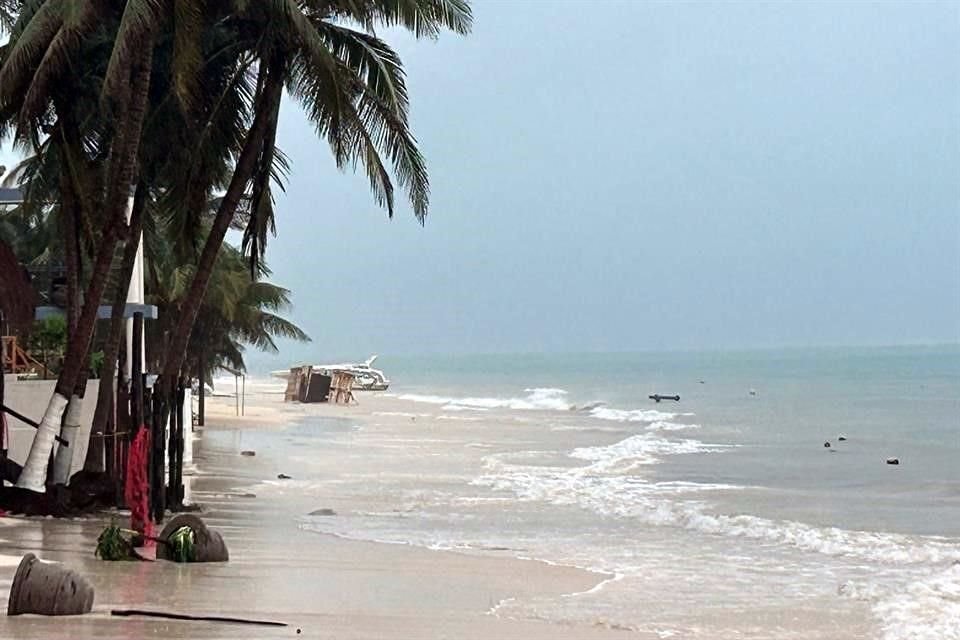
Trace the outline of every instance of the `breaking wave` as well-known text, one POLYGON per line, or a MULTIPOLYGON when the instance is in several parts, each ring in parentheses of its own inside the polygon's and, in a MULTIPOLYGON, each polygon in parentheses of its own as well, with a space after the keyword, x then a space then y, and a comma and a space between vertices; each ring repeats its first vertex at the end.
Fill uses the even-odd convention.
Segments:
POLYGON ((778 521, 748 514, 732 515, 715 513, 705 502, 684 499, 685 494, 724 490, 741 490, 747 487, 716 484, 652 482, 635 473, 644 466, 658 463, 664 456, 717 453, 727 450, 730 445, 707 444, 694 439, 670 440, 646 433, 631 436, 612 445, 574 449, 569 458, 589 462, 585 466, 564 467, 523 464, 523 455, 517 454, 487 456, 486 463, 488 473, 475 480, 477 484, 512 493, 519 499, 579 506, 603 516, 636 519, 645 524, 683 528, 705 534, 754 540, 832 556, 841 556, 866 560, 884 565, 907 565, 960 561, 960 544, 955 540, 930 536, 916 536, 815 526, 793 521, 778 521))
POLYGON ((562 389, 548 388, 524 389, 525 396, 508 398, 488 397, 464 397, 460 398, 432 395, 410 394, 402 394, 395 396, 399 399, 409 401, 443 405, 445 411, 470 410, 506 409, 523 410, 569 410, 575 407, 570 402, 566 391, 562 389))
POLYGON ((691 413, 685 413, 665 412, 653 409, 641 409, 627 410, 613 409, 605 407, 595 407, 590 412, 591 416, 599 419, 620 422, 646 422, 669 421, 681 416, 691 416, 691 413))

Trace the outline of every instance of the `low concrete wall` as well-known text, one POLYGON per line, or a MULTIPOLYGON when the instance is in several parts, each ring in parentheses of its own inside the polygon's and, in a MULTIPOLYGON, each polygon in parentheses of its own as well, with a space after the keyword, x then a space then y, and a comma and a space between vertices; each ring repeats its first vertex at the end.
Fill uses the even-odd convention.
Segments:
MULTIPOLYGON (((5 404, 20 413, 39 422, 53 393, 56 380, 17 380, 15 376, 7 374, 5 378, 5 404)), ((72 463, 72 473, 82 469, 86 454, 89 437, 98 391, 98 380, 90 380, 87 385, 81 418, 81 426, 78 445, 73 454, 72 463)), ((8 415, 7 417, 10 435, 9 458, 21 464, 25 461, 35 433, 35 429, 8 415)))

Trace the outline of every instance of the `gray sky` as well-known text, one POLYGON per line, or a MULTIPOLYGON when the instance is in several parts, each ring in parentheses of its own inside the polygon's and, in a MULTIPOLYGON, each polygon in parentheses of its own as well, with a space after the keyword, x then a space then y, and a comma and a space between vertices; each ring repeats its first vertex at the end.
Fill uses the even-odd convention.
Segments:
POLYGON ((280 141, 294 166, 286 194, 278 197, 279 235, 269 247, 275 281, 294 290, 294 318, 314 337, 314 345, 286 351, 282 360, 386 353, 623 350, 952 342, 960 340, 960 3, 790 3, 502 2, 477 0, 473 35, 420 43, 388 33, 408 67, 416 133, 429 162, 434 197, 425 229, 403 208, 392 222, 373 204, 363 177, 339 174, 293 103, 283 112, 280 141))
POLYGON ((294 103, 285 103, 279 140, 293 167, 286 193, 278 196, 278 237, 271 241, 268 257, 276 282, 294 290, 293 317, 315 340, 308 347, 287 348, 279 359, 250 358, 254 368, 379 353, 590 351, 939 342, 960 341, 960 3, 680 3, 475 0, 475 31, 466 38, 445 35, 437 42, 415 42, 404 34, 383 33, 400 52, 408 69, 414 128, 429 162, 433 206, 424 229, 404 206, 392 222, 375 206, 364 177, 339 173, 294 103))

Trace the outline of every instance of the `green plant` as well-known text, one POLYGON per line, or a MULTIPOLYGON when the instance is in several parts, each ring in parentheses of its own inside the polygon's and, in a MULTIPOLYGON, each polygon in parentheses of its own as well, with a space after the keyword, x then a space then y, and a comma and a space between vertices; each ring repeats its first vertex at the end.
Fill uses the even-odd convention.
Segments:
POLYGON ((104 361, 104 352, 101 350, 91 353, 89 357, 89 366, 91 373, 94 378, 99 378, 100 376, 104 361))
POLYGON ((59 314, 35 322, 28 343, 31 355, 38 360, 46 367, 50 365, 50 360, 62 356, 66 348, 67 340, 67 328, 65 318, 59 314))
POLYGON ((124 530, 115 525, 110 525, 102 531, 97 540, 97 544, 94 556, 107 561, 137 560, 139 557, 134 550, 132 543, 124 537, 124 530))
POLYGON ((192 529, 186 525, 176 530, 169 538, 169 543, 172 548, 174 561, 182 563, 191 562, 195 561, 194 533, 192 529))

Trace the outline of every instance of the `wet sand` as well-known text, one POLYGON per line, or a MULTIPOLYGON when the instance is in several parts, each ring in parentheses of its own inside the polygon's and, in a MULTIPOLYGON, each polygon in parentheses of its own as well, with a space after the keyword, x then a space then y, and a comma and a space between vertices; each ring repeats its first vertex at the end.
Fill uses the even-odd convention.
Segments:
POLYGON ((285 405, 276 397, 249 395, 244 418, 236 418, 232 398, 215 398, 208 401, 207 426, 198 439, 195 459, 199 472, 191 479, 190 497, 203 506, 202 518, 223 533, 232 557, 226 564, 110 563, 94 559, 95 538, 111 518, 124 525, 127 514, 117 513, 75 520, 0 518, 0 597, 6 599, 19 557, 30 550, 46 560, 60 561, 88 576, 97 589, 94 614, 73 618, 0 617, 0 638, 136 638, 154 636, 173 638, 269 638, 292 637, 323 638, 507 638, 550 639, 608 637, 619 632, 610 629, 504 618, 493 612, 500 602, 539 595, 557 596, 587 591, 607 577, 595 573, 533 561, 347 540, 303 530, 297 519, 320 505, 292 496, 257 497, 242 488, 276 477, 276 470, 293 464, 277 455, 284 447, 261 447, 254 458, 239 455, 244 443, 242 430, 257 430, 259 440, 283 437, 283 427, 306 414, 361 418, 390 408, 396 400, 364 395, 361 406, 347 407, 285 405), (136 608, 286 621, 291 625, 285 628, 111 617, 109 611, 116 608, 136 608))

